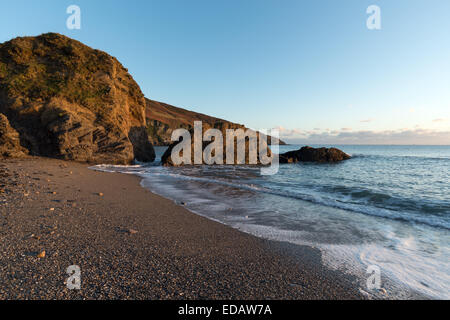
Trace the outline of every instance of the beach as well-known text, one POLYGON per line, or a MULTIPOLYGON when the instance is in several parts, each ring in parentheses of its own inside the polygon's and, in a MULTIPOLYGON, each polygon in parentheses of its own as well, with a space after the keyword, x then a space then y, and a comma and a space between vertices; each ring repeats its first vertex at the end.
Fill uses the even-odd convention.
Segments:
POLYGON ((406 4, 413 16, 404 14, 405 3, 369 5, 355 1, 344 6, 334 0, 318 5, 304 1, 290 1, 281 6, 275 1, 238 2, 136 2, 105 6, 92 2, 64 7, 55 0, 26 5, 8 3, 0 36, 0 300, 146 300, 155 301, 178 300, 183 317, 195 301, 236 301, 337 300, 450 300, 450 68, 445 30, 450 29, 444 5, 406 4), (373 64, 370 78, 367 74, 367 60, 373 64), (410 33, 421 20, 421 32, 410 33))
POLYGON ((242 299, 365 299, 359 291, 357 279, 341 272, 330 270, 322 264, 320 251, 311 247, 264 240, 195 214, 169 200, 156 195, 141 187, 139 177, 125 174, 98 172, 89 169, 89 165, 42 158, 32 158, 23 160, 5 160, 0 163, 1 178, 0 221, 0 299, 242 299), (66 287, 67 267, 77 265, 81 270, 81 290, 70 290, 66 287))

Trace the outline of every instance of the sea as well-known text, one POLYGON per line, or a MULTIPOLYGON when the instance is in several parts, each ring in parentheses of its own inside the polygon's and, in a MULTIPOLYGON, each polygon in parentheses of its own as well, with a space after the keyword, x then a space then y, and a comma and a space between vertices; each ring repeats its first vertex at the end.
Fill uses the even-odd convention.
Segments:
MULTIPOLYGON (((143 178, 141 184, 153 192, 185 206, 192 212, 262 238, 310 246, 321 250, 323 263, 330 268, 343 271, 360 279, 361 292, 374 297, 373 288, 365 287, 372 271, 378 268, 383 294, 390 298, 407 298, 409 290, 433 299, 450 299, 450 146, 429 146, 333 145, 352 156, 350 160, 333 164, 298 163, 281 165, 276 175, 262 175, 260 168, 249 166, 197 166, 173 168, 161 167, 158 162, 166 147, 156 147, 157 161, 151 165, 143 164, 132 166, 95 166, 96 170, 134 174, 143 178)), ((300 145, 279 146, 279 153, 300 149, 300 145)))

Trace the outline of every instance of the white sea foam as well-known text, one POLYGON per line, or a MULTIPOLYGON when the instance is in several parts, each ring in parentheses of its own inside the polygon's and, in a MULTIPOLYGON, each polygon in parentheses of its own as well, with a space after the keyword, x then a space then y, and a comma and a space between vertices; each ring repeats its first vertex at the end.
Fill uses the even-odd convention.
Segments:
POLYGON ((324 263, 330 267, 357 275, 361 280, 361 290, 371 295, 375 293, 365 288, 367 266, 376 265, 381 268, 383 283, 390 298, 404 298, 402 289, 407 288, 435 298, 450 299, 450 252, 449 213, 448 185, 445 177, 447 160, 437 156, 424 159, 416 157, 387 157, 367 155, 349 165, 316 167, 311 165, 282 167, 278 176, 261 178, 250 169, 237 167, 208 167, 179 169, 140 166, 95 166, 95 170, 136 174, 143 177, 142 185, 160 195, 178 202, 185 202, 191 211, 214 220, 263 238, 303 245, 313 246, 321 250, 324 263), (383 166, 384 171, 373 174, 374 170, 383 166), (409 170, 403 169, 406 161, 414 161, 408 165, 409 170), (399 169, 403 170, 400 177, 394 175, 399 169), (441 166, 437 172, 430 171, 437 166, 441 166), (388 165, 394 166, 385 170, 388 165), (303 180, 299 182, 299 175, 303 180))

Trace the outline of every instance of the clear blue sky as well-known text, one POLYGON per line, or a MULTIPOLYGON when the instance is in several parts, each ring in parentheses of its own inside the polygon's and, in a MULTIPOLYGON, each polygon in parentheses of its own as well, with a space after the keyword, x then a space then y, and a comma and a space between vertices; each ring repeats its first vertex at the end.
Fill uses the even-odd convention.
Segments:
POLYGON ((16 0, 0 3, 0 43, 17 36, 36 35, 47 32, 59 32, 116 56, 129 70, 147 97, 240 123, 257 129, 281 127, 286 138, 338 142, 369 142, 367 136, 371 136, 374 143, 399 143, 405 139, 405 143, 450 143, 450 0, 444 0, 307 0, 141 0, 116 1, 88 0, 16 0), (67 30, 66 25, 66 9, 71 3, 81 7, 82 30, 67 30), (366 29, 367 6, 377 4, 381 8, 382 30, 366 29))

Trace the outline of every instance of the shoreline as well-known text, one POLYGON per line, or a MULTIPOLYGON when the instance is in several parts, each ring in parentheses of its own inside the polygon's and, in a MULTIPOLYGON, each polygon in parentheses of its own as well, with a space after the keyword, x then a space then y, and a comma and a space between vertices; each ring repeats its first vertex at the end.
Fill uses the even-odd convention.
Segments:
POLYGON ((358 279, 338 271, 330 270, 322 264, 320 251, 311 247, 294 245, 261 239, 198 215, 141 187, 139 176, 91 171, 89 165, 50 159, 32 158, 25 160, 7 160, 0 163, 8 172, 0 206, 1 214, 0 232, 2 256, 0 266, 1 282, 6 284, 0 291, 0 299, 220 299, 365 299, 358 289, 358 279), (67 266, 80 265, 82 276, 82 287, 80 291, 68 290, 65 285, 67 266), (37 257, 43 250, 46 254, 44 258, 37 257))
MULTIPOLYGON (((141 178, 141 186, 153 193, 171 201, 189 210, 190 212, 236 230, 271 242, 273 247, 279 248, 284 246, 284 253, 295 259, 302 259, 304 254, 297 247, 305 247, 320 250, 319 258, 315 261, 332 270, 338 270, 345 274, 357 279, 361 294, 368 299, 392 299, 396 300, 411 299, 432 299, 432 296, 418 290, 397 278, 383 267, 381 276, 382 284, 380 290, 367 290, 368 269, 367 264, 358 259, 358 253, 354 250, 363 250, 341 243, 328 245, 324 245, 323 238, 317 238, 315 242, 311 240, 297 239, 290 237, 275 235, 283 230, 279 228, 250 223, 247 222, 248 217, 257 218, 250 208, 247 212, 243 206, 233 201, 227 201, 227 194, 231 191, 220 190, 212 191, 214 186, 198 186, 195 179, 189 184, 182 180, 177 182, 168 177, 160 178, 165 175, 158 171, 152 171, 159 166, 148 166, 151 171, 141 170, 147 167, 132 166, 128 170, 119 166, 112 166, 102 165, 89 168, 102 172, 115 172, 134 175, 141 178), (230 211, 234 211, 234 218, 230 218, 230 211), (245 220, 240 221, 244 216, 245 220)), ((310 203, 305 202, 299 207, 307 211, 312 209, 310 203)), ((243 192, 246 199, 248 195, 244 188, 243 192)), ((321 237, 327 237, 326 231, 321 237)), ((440 299, 439 295, 434 297, 440 299)), ((233 194, 232 199, 237 195, 233 194)))

